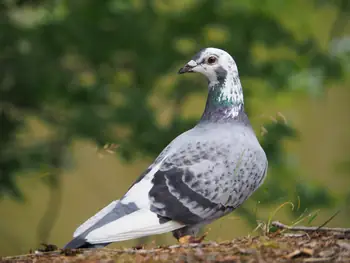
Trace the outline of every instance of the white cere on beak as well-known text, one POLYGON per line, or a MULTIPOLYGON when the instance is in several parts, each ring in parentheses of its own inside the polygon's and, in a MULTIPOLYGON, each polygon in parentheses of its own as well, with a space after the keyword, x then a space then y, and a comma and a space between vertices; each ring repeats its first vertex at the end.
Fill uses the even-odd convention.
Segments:
POLYGON ((194 60, 189 61, 187 64, 187 65, 191 67, 194 67, 198 65, 194 60))

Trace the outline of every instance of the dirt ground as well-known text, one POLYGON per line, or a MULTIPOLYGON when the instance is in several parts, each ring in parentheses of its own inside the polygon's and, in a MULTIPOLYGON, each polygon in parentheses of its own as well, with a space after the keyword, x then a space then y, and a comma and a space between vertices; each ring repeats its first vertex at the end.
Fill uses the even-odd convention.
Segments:
POLYGON ((295 233, 281 234, 275 233, 275 234, 253 237, 244 237, 229 241, 219 243, 213 242, 206 242, 199 244, 192 244, 184 246, 175 245, 166 247, 143 248, 143 247, 119 250, 115 249, 81 250, 58 250, 50 252, 39 252, 26 255, 11 257, 5 257, 1 258, 0 262, 34 262, 38 263, 45 262, 117 262, 224 262, 247 262, 251 263, 256 262, 318 262, 350 262, 350 234, 304 233, 295 233))

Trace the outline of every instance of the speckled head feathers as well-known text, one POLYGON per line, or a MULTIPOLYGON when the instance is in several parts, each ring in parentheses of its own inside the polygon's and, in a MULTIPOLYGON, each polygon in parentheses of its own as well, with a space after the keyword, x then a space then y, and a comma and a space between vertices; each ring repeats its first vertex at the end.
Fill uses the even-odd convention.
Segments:
POLYGON ((216 48, 212 48, 210 47, 202 49, 195 55, 192 58, 182 69, 180 69, 179 73, 196 72, 200 73, 204 75, 208 78, 209 82, 213 83, 222 81, 226 78, 227 74, 234 74, 238 76, 238 72, 236 64, 233 58, 226 51, 216 48))
POLYGON ((244 109, 243 107, 244 101, 242 88, 236 63, 230 54, 223 50, 216 48, 204 48, 199 51, 184 67, 179 70, 179 74, 190 72, 197 72, 206 76, 208 80, 208 86, 209 92, 205 111, 203 116, 207 119, 210 115, 211 120, 226 118, 225 119, 235 118, 244 109))

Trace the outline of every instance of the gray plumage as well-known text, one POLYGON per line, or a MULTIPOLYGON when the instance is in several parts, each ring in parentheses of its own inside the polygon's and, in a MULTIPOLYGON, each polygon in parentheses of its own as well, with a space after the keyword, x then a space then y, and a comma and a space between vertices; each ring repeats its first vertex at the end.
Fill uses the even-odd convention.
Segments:
POLYGON ((87 224, 82 226, 73 240, 65 247, 90 247, 103 246, 109 243, 138 237, 151 234, 157 234, 172 231, 176 238, 186 235, 195 235, 200 227, 231 212, 242 204, 262 183, 266 175, 267 167, 267 158, 257 139, 244 110, 243 94, 236 64, 230 55, 223 50, 212 48, 206 48, 197 53, 178 73, 199 72, 206 76, 209 82, 207 103, 203 114, 198 124, 192 129, 178 136, 164 149, 154 162, 132 186, 123 198, 107 207, 87 224), (135 227, 131 226, 129 230, 122 230, 123 226, 113 223, 122 221, 124 217, 135 221, 135 227), (138 226, 138 222, 144 226, 138 226))

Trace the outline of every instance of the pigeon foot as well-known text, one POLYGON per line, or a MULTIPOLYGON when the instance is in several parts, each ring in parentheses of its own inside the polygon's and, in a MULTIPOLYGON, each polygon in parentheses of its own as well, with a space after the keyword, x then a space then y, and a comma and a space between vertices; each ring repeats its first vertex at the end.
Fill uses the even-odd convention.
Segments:
POLYGON ((190 235, 186 235, 179 238, 178 240, 181 245, 197 243, 201 243, 205 238, 207 236, 208 232, 205 233, 201 236, 198 238, 195 237, 190 235))

